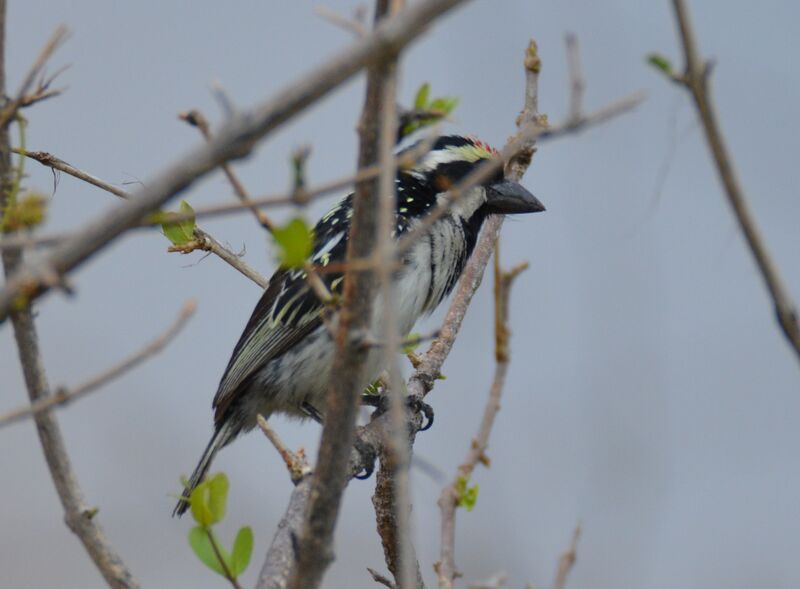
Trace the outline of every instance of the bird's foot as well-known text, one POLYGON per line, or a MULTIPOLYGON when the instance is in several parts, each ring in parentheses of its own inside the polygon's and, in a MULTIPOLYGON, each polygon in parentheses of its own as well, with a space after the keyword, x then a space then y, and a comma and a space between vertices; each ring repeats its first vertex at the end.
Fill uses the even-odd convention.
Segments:
MULTIPOLYGON (((426 431, 433 425, 434 419, 434 413, 432 407, 420 398, 414 395, 406 396, 406 406, 410 411, 422 413, 423 417, 423 423, 418 431, 426 431)), ((362 405, 376 408, 376 417, 388 411, 390 400, 388 395, 381 394, 381 395, 370 394, 366 395, 362 395, 361 402, 362 405)))
POLYGON ((353 476, 360 480, 366 480, 371 476, 374 471, 374 464, 377 457, 374 449, 359 438, 357 436, 354 442, 354 447, 361 457, 361 461, 362 469, 353 476))

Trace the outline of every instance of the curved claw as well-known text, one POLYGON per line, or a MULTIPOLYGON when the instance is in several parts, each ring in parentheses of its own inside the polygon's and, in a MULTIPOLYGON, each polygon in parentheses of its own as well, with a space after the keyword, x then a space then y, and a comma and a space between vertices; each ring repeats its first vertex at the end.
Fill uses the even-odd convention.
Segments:
POLYGON ((361 471, 357 472, 354 476, 354 478, 361 480, 369 479, 374 471, 374 464, 376 457, 374 450, 365 444, 357 437, 354 444, 355 448, 361 456, 363 460, 362 461, 364 465, 361 471))
POLYGON ((434 412, 432 408, 429 404, 420 401, 419 411, 422 413, 427 422, 424 422, 418 431, 426 431, 431 428, 434 422, 434 412))

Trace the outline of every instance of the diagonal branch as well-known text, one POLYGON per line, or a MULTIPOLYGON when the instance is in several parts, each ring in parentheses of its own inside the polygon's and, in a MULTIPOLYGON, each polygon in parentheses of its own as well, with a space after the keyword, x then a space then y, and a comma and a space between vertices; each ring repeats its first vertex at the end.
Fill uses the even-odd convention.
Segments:
POLYGON ((684 86, 690 93, 694 101, 721 181, 724 187, 726 196, 773 301, 777 320, 787 340, 800 361, 800 322, 797 309, 768 250, 743 190, 723 135, 712 99, 709 84, 710 64, 702 59, 699 53, 685 0, 673 0, 673 6, 679 27, 685 60, 685 71, 683 75, 669 76, 684 86))
POLYGON ((398 15, 382 24, 372 33, 314 69, 311 73, 255 109, 237 114, 220 131, 210 143, 197 148, 152 179, 125 206, 115 207, 88 224, 78 234, 38 259, 24 262, 8 280, 0 293, 0 321, 5 320, 12 308, 25 306, 52 288, 47 277, 66 274, 106 247, 146 215, 161 206, 178 193, 225 162, 248 155, 259 141, 360 71, 363 67, 377 63, 388 55, 396 53, 416 38, 440 16, 467 0, 430 0, 412 4, 398 15))
MULTIPOLYGON (((249 208, 260 225, 266 230, 271 233, 273 228, 273 224, 265 214, 253 205, 251 198, 240 179, 228 163, 224 163, 220 166, 223 171, 237 196, 244 205, 249 208)), ((180 114, 179 118, 198 129, 206 140, 210 142, 212 137, 209 123, 203 114, 198 109, 194 109, 188 112, 180 114)))
POLYGON ((92 392, 103 386, 113 379, 117 378, 159 352, 176 337, 194 313, 196 308, 194 301, 188 301, 183 306, 176 320, 165 332, 138 351, 107 370, 76 387, 69 389, 59 388, 52 394, 35 402, 0 415, 0 427, 40 413, 56 406, 63 406, 92 392))

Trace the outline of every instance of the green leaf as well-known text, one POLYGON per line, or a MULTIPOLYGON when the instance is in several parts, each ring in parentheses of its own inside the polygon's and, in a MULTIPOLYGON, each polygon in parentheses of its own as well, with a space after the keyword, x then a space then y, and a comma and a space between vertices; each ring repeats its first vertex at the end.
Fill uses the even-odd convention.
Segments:
POLYGON ((418 90, 414 100, 414 110, 419 111, 429 111, 430 116, 423 118, 416 118, 405 124, 402 130, 402 136, 405 137, 421 129, 434 124, 446 117, 454 110, 459 101, 457 97, 438 97, 430 100, 430 84, 425 83, 418 90))
MULTIPOLYGON (((204 528, 200 526, 195 526, 190 530, 188 538, 190 546, 200 561, 213 571, 225 577, 225 572, 214 550, 209 537, 209 532, 204 528)), ((223 558, 226 556, 221 546, 220 548, 223 558)))
POLYGON ((455 487, 459 497, 457 505, 466 509, 468 512, 472 510, 476 504, 479 488, 477 484, 470 487, 468 485, 468 478, 461 476, 457 479, 455 487))
POLYGON ((152 215, 153 219, 161 223, 164 234, 174 245, 182 245, 194 240, 194 232, 196 225, 196 220, 194 215, 194 211, 187 201, 182 200, 180 204, 180 213, 191 215, 191 217, 178 221, 172 221, 177 214, 173 213, 160 211, 152 215))
POLYGON ((193 517, 199 525, 207 527, 221 521, 225 514, 225 506, 229 484, 225 473, 218 473, 212 477, 207 478, 192 491, 190 498, 190 506, 193 517))
POLYGON ((229 483, 225 473, 218 473, 208 481, 210 491, 209 504, 209 509, 212 515, 213 523, 217 523, 223 519, 225 514, 227 496, 229 488, 229 483))
POLYGON ((278 260, 282 268, 295 268, 302 267, 311 254, 313 247, 313 231, 302 218, 294 218, 282 227, 275 227, 272 234, 278 247, 278 260))
POLYGON ((430 89, 430 84, 427 82, 420 86, 416 94, 414 102, 414 109, 419 110, 425 109, 428 102, 429 95, 430 89))
POLYGON ((671 76, 673 73, 673 67, 669 59, 662 55, 656 53, 652 53, 647 56, 647 61, 650 65, 663 72, 671 76))
POLYGON ((231 574, 237 577, 245 571, 250 561, 253 547, 253 535, 251 527, 242 527, 238 532, 234 541, 230 562, 230 568, 231 574))

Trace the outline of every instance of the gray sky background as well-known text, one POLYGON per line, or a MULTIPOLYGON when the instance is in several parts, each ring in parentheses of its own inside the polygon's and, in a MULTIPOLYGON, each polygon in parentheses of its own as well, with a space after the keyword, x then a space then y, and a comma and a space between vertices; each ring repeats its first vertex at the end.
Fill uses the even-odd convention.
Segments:
MULTIPOLYGON (((681 63, 669 2, 476 0, 447 18, 405 55, 400 97, 408 103, 422 81, 432 81, 434 94, 458 95, 462 101, 447 131, 471 133, 499 146, 512 131, 523 90, 521 55, 530 35, 538 40, 542 57, 541 108, 556 122, 566 113, 568 94, 563 34, 571 30, 580 38, 589 110, 640 88, 650 95, 637 111, 579 136, 543 144, 524 182, 549 208, 545 214, 507 222, 503 242, 503 263, 532 262, 512 292, 513 360, 506 394, 489 450, 493 467, 475 473, 481 492, 474 512, 458 514, 457 563, 469 581, 507 570, 511 587, 546 586, 578 520, 585 530, 570 587, 610 588, 797 587, 800 583, 798 543, 800 372, 773 319, 768 297, 725 202, 688 98, 645 64, 646 53, 660 51, 681 63)), ((43 351, 52 384, 76 384, 128 354, 165 328, 186 298, 198 299, 199 313, 178 340, 154 361, 58 413, 77 474, 111 539, 145 587, 224 587, 224 581, 198 563, 185 541, 191 522, 169 518, 179 475, 192 469, 211 432, 210 400, 234 344, 258 297, 258 288, 216 259, 167 255, 165 238, 154 232, 141 232, 121 240, 74 275, 77 297, 49 296, 38 307, 43 351)), ((176 120, 176 113, 197 106, 217 122, 220 114, 208 88, 217 79, 242 108, 270 96, 350 40, 347 34, 314 16, 312 2, 132 2, 11 0, 9 10, 8 77, 13 90, 55 25, 64 21, 73 34, 52 65, 71 64, 66 95, 31 109, 28 142, 116 184, 143 181, 198 143, 197 132, 176 120)), ((798 167, 800 72, 796 66, 798 6, 792 2, 694 2, 691 7, 703 54, 717 59, 712 82, 724 129, 755 213, 790 290, 800 300, 798 167)), ((98 588, 103 581, 65 526, 31 421, 0 430, 0 586, 98 588)), ((492 369, 490 288, 483 286, 433 396, 437 424, 417 440, 416 451, 449 474, 462 459, 483 409, 492 369)), ((295 146, 313 144, 308 176, 313 184, 353 171, 363 79, 347 85, 277 134, 238 168, 252 193, 277 192, 289 187, 288 155, 295 146)), ((231 503, 221 535, 229 541, 240 524, 252 524, 257 543, 244 583, 251 586, 291 489, 281 461, 260 435, 252 434, 221 453, 215 466, 231 477, 231 503)), ((337 559, 326 579, 328 587, 373 587, 364 567, 384 569, 369 498, 374 482, 355 482, 349 487, 337 537, 337 559)), ((109 195, 63 175, 52 201, 47 230, 71 229, 116 204, 109 195)), ((438 484, 415 470, 413 482, 416 548, 430 584, 438 551, 438 484)), ((249 216, 241 215, 203 225, 266 274, 275 267, 265 237, 249 216)), ((0 327, 1 410, 26 402, 9 324, 0 327)), ((231 198, 230 189, 218 173, 184 195, 195 207, 231 198)), ((286 441, 315 453, 318 427, 274 420, 286 441)), ((28 162, 29 187, 52 191, 50 171, 28 162)), ((344 13, 356 6, 350 1, 327 4, 344 13)), ((312 220, 337 197, 333 196, 310 211, 312 220)))

